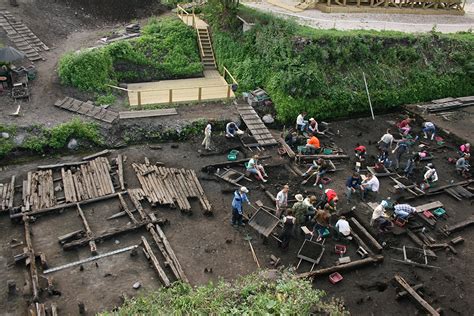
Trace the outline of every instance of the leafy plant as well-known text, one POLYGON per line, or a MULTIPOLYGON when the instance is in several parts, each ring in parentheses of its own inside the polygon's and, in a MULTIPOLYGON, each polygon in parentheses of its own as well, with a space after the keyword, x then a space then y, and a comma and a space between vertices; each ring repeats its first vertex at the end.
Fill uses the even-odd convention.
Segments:
POLYGON ((116 96, 110 93, 105 95, 100 95, 96 98, 96 102, 95 103, 99 105, 108 105, 113 104, 116 100, 116 96))
POLYGON ((339 302, 323 302, 322 297, 326 294, 322 291, 313 289, 311 282, 307 280, 296 279, 291 272, 281 272, 276 279, 271 279, 265 276, 266 271, 262 271, 241 278, 231 283, 222 281, 215 284, 211 283, 195 287, 185 283, 174 283, 170 288, 162 288, 155 292, 127 300, 117 312, 101 314, 107 315, 200 315, 306 315, 313 313, 321 313, 329 315, 348 315, 339 302))

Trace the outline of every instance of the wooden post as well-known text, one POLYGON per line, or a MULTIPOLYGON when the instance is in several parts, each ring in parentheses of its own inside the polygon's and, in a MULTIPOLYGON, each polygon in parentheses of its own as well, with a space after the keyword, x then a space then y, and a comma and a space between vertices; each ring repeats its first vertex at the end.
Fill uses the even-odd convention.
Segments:
POLYGON ((227 94, 227 99, 229 100, 230 99, 231 89, 231 85, 228 85, 227 94))
POLYGON ((439 316, 441 314, 436 310, 419 295, 401 276, 397 275, 395 275, 395 279, 398 284, 415 300, 420 304, 423 309, 431 315, 435 316, 439 316))
POLYGON ((140 106, 141 106, 142 102, 141 101, 141 91, 138 91, 137 94, 137 105, 140 106))
POLYGON ((169 89, 169 101, 170 105, 172 102, 173 94, 173 90, 171 89, 169 89))
POLYGON ((202 87, 199 87, 198 90, 198 101, 201 101, 202 95, 202 87))
POLYGON ((370 96, 367 83, 364 71, 363 73, 363 77, 365 86, 368 99, 371 112, 372 119, 375 120, 370 96))

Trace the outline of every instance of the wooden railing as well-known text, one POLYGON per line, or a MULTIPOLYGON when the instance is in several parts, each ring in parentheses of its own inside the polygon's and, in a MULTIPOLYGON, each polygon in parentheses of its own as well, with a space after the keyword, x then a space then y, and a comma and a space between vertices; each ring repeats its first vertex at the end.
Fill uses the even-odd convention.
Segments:
POLYGON ((189 18, 192 18, 192 23, 193 29, 196 25, 196 17, 194 11, 194 6, 192 10, 193 10, 192 13, 187 12, 181 5, 177 4, 177 15, 184 21, 186 21, 186 24, 189 24, 189 18))
POLYGON ((198 42, 201 53, 201 57, 204 58, 204 54, 205 56, 201 40, 199 33, 199 29, 197 27, 196 29, 198 40, 198 42))
POLYGON ((231 73, 229 71, 224 65, 223 68, 224 72, 223 76, 225 80, 226 79, 226 75, 228 75, 232 80, 232 84, 237 84, 238 86, 238 83, 231 73))

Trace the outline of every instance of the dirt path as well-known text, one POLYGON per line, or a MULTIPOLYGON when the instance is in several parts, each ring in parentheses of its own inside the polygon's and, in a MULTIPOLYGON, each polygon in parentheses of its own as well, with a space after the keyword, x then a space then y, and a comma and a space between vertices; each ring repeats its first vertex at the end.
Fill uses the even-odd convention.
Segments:
MULTIPOLYGON (((315 9, 306 10, 299 13, 294 13, 263 1, 261 2, 245 2, 244 5, 266 12, 270 12, 287 19, 292 19, 300 24, 319 29, 358 30, 391 30, 412 33, 425 32, 429 32, 435 29, 439 32, 448 33, 472 30, 474 27, 474 4, 466 4, 466 16, 436 15, 390 14, 344 13, 324 13, 315 9)), ((296 5, 299 2, 288 0, 288 4, 296 5)))

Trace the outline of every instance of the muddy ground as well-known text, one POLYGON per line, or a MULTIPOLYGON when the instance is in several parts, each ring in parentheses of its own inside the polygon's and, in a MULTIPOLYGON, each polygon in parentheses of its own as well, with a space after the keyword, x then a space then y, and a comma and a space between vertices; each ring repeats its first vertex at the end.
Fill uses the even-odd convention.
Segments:
MULTIPOLYGON (((232 187, 208 174, 197 172, 207 196, 214 207, 214 217, 203 216, 198 203, 193 203, 193 215, 182 214, 178 211, 160 207, 146 209, 171 222, 163 228, 191 283, 197 285, 222 278, 229 280, 256 270, 247 242, 243 239, 249 233, 262 266, 268 266, 270 254, 281 258, 284 267, 295 266, 298 262, 296 256, 303 239, 298 233, 287 251, 282 251, 273 238, 266 245, 251 227, 235 229, 230 224, 230 208, 232 187), (205 273, 205 268, 212 268, 212 273, 205 273)), ((397 272, 412 284, 424 283, 425 299, 436 307, 442 307, 447 315, 470 315, 474 313, 474 307, 469 299, 474 289, 474 269, 470 263, 474 256, 473 249, 474 229, 468 228, 452 236, 462 236, 466 242, 456 247, 457 255, 441 251, 437 252, 438 258, 430 263, 441 268, 431 270, 402 265, 391 260, 402 258, 397 250, 383 250, 385 258, 383 264, 343 273, 344 280, 339 285, 331 285, 326 277, 315 279, 315 287, 326 291, 329 297, 340 297, 353 315, 403 314, 417 314, 417 306, 408 300, 395 301, 396 290, 391 281, 397 272)), ((43 293, 42 299, 47 303, 56 302, 62 314, 77 314, 79 301, 84 302, 90 313, 110 309, 121 304, 123 296, 131 296, 161 287, 158 278, 141 253, 134 257, 126 253, 98 260, 98 266, 93 263, 84 264, 84 272, 79 267, 69 268, 52 274, 56 286, 61 295, 50 297, 43 293), (138 280, 143 286, 137 291, 131 287, 138 280)), ((200 139, 196 138, 175 148, 168 144, 162 144, 162 150, 151 150, 147 145, 120 149, 112 154, 111 159, 121 152, 127 156, 125 175, 128 188, 138 187, 138 182, 131 167, 131 162, 142 162, 145 156, 153 162, 160 161, 171 167, 191 168, 197 171, 209 163, 225 161, 225 155, 200 156, 197 152, 200 148, 200 139)), ((65 253, 55 239, 61 235, 80 228, 81 223, 74 209, 62 213, 40 217, 32 226, 34 250, 46 253, 49 266, 54 267, 90 256, 88 246, 65 253)), ((23 296, 7 297, 6 280, 15 279, 21 294, 25 276, 24 266, 12 264, 14 254, 21 252, 21 247, 10 248, 12 239, 23 240, 23 226, 11 222, 7 214, 1 214, 0 221, 2 237, 0 254, 1 266, 0 308, 8 313, 15 314, 23 313, 27 305, 23 296)), ((350 153, 355 141, 374 144, 383 132, 399 115, 378 116, 375 122, 368 118, 330 123, 334 131, 339 130, 340 135, 331 138, 335 144, 350 153)), ((267 162, 270 181, 264 186, 275 195, 282 184, 289 183, 291 196, 297 193, 320 195, 322 191, 310 185, 300 186, 301 178, 288 173, 280 164, 287 162, 287 158, 279 157, 274 149, 263 152, 274 157, 267 162)), ((118 201, 112 200, 87 206, 84 210, 94 232, 100 232, 113 227, 122 227, 129 222, 126 218, 110 221, 105 218, 118 211, 118 201)), ((440 219, 437 228, 466 219, 473 213, 472 205, 467 201, 459 202, 445 194, 412 200, 412 205, 419 205, 436 200, 443 202, 449 215, 446 221, 440 219)), ((343 193, 345 179, 350 174, 354 163, 352 159, 336 165, 341 170, 329 176, 334 180, 326 187, 335 188, 342 200, 338 212, 347 212, 354 206, 368 224, 367 206, 356 197, 351 204, 347 204, 343 193)), ((6 183, 13 173, 23 180, 27 171, 34 170, 37 165, 62 161, 77 161, 78 157, 71 156, 33 161, 27 164, 6 166, 0 177, 0 182, 6 183)), ((440 185, 461 180, 447 162, 447 157, 455 156, 455 151, 449 147, 455 145, 448 142, 448 148, 436 153, 434 161, 440 176, 440 185)), ((98 244, 99 254, 138 243, 141 235, 151 240, 145 229, 98 244)), ((415 246, 405 235, 388 234, 377 237, 392 247, 415 246)), ((338 257, 333 250, 335 243, 330 237, 326 242, 326 252, 317 268, 332 266, 338 257)), ((245 183, 250 189, 251 202, 260 200, 271 207, 271 202, 255 182, 245 183)), ((373 201, 388 197, 397 198, 389 179, 381 178, 381 194, 373 201)), ((215 148, 222 151, 232 147, 239 146, 239 142, 228 143, 222 134, 214 137, 215 148)), ((352 260, 359 259, 354 242, 347 242, 348 254, 352 260)), ((448 240, 436 231, 429 231, 429 235, 441 242, 448 240)), ((312 265, 303 261, 297 272, 307 272, 312 265)), ((375 145, 368 145, 370 155, 375 155, 375 145)), ((330 143, 329 139, 321 138, 324 145, 330 143)), ((243 155, 251 155, 247 150, 243 155)))

